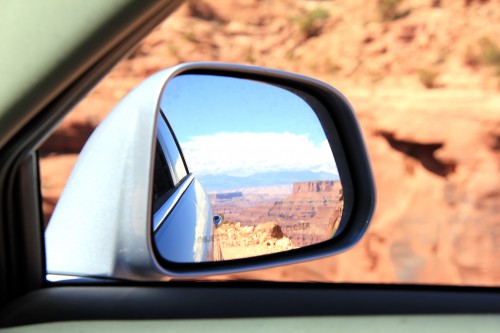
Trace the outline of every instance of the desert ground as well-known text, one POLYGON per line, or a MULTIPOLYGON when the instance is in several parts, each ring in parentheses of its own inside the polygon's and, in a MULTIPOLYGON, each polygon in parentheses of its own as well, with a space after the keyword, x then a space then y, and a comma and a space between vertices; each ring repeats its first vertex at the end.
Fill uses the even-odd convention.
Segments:
POLYGON ((41 148, 41 176, 45 215, 49 217, 80 149, 94 128, 133 87, 150 75, 169 66, 188 61, 222 61, 271 67, 315 77, 334 86, 348 98, 357 113, 371 160, 378 193, 377 209, 369 230, 359 244, 341 255, 300 264, 244 273, 210 277, 214 279, 259 279, 283 281, 298 281, 500 285, 500 100, 500 0, 411 0, 391 1, 337 0, 333 1, 281 0, 204 0, 187 2, 149 36, 100 83, 59 126, 53 135, 41 148))

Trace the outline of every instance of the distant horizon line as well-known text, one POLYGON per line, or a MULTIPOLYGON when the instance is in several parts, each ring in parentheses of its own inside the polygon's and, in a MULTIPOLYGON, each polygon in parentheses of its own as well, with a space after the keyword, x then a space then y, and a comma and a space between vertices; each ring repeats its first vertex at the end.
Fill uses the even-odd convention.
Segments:
POLYGON ((230 189, 217 190, 207 191, 208 194, 213 194, 232 193, 241 191, 245 190, 258 189, 269 188, 284 187, 282 188, 288 187, 293 188, 294 183, 295 184, 301 183, 320 182, 324 182, 326 181, 335 183, 336 182, 340 182, 340 179, 334 179, 336 180, 328 179, 318 179, 314 180, 296 181, 289 184, 264 185, 260 186, 245 187, 230 189))

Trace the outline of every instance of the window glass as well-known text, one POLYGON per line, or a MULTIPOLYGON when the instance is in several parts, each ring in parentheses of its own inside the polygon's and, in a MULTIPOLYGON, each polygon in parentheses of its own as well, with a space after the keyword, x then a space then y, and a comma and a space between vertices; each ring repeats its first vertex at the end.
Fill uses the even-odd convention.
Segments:
POLYGON ((153 213, 157 211, 161 206, 166 201, 168 192, 173 186, 173 182, 171 177, 169 168, 162 149, 157 139, 156 147, 154 168, 153 191, 153 213))
MULTIPOLYGON (((354 0, 317 1, 200 0, 189 1, 163 23, 70 114, 46 145, 42 146, 41 171, 43 202, 47 218, 55 204, 78 151, 90 132, 124 95, 147 77, 161 69, 188 61, 219 61, 277 68, 318 78, 334 86, 344 94, 356 110, 371 160, 377 188, 377 210, 366 235, 355 247, 337 256, 304 263, 245 273, 213 277, 217 279, 256 279, 282 281, 300 281, 471 285, 500 286, 499 250, 500 246, 500 63, 500 8, 497 1, 454 1, 444 0, 422 1, 376 1, 354 0)), ((176 170, 183 175, 180 161, 176 170)))
POLYGON ((163 117, 159 117, 158 124, 158 139, 163 151, 168 157, 169 162, 171 166, 173 175, 174 185, 177 185, 188 173, 185 166, 182 155, 178 146, 167 124, 164 120, 163 117))

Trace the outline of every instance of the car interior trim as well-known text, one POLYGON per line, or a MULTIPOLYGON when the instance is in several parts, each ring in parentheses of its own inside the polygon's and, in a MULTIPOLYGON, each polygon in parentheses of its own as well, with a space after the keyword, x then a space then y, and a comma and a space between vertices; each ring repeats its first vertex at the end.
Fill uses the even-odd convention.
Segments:
POLYGON ((249 318, 323 316, 364 315, 389 315, 500 314, 500 288, 393 285, 334 284, 316 283, 283 283, 247 281, 201 282, 171 281, 167 284, 105 285, 57 286, 32 292, 16 301, 9 307, 4 309, 0 327, 22 325, 46 322, 80 320, 149 320, 158 319, 249 318))
POLYGON ((13 327, 7 331, 14 333, 21 332, 25 333, 37 332, 102 332, 106 331, 117 332, 152 332, 152 333, 169 331, 176 332, 213 332, 220 333, 237 331, 242 333, 259 332, 330 332, 334 330, 340 332, 382 332, 386 333, 415 332, 426 332, 430 333, 453 332, 457 333, 474 332, 479 328, 482 333, 497 332, 500 321, 498 317, 486 315, 444 315, 440 316, 426 315, 380 316, 354 316, 321 317, 296 317, 292 318, 286 317, 233 319, 173 320, 140 320, 119 322, 110 320, 82 321, 73 321, 61 323, 47 323, 13 327))

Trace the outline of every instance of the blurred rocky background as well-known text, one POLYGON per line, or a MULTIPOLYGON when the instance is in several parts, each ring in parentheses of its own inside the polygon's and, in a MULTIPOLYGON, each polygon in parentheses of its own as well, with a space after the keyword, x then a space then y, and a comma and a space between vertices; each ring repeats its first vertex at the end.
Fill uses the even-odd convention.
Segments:
POLYGON ((500 0, 317 0, 204 0, 189 1, 160 26, 99 84, 65 120, 41 150, 41 174, 45 213, 49 216, 80 149, 93 129, 125 94, 148 76, 168 66, 187 61, 223 61, 271 67, 313 76, 334 86, 345 94, 356 110, 365 136, 375 176, 378 193, 377 210, 369 230, 359 245, 338 256, 301 264, 245 273, 211 277, 211 279, 258 279, 288 281, 454 284, 467 285, 500 285, 500 123, 500 0))

